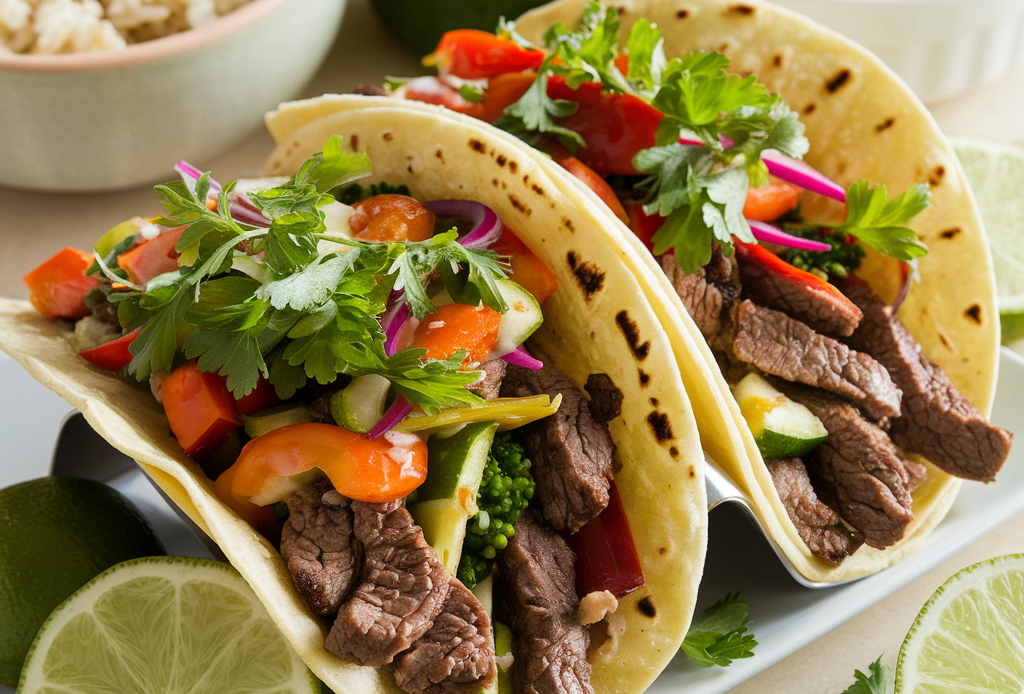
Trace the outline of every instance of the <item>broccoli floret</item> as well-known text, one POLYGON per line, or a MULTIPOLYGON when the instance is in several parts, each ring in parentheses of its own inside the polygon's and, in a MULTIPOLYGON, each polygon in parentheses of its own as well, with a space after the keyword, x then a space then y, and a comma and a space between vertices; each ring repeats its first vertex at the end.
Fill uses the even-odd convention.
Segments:
POLYGON ((514 533, 514 524, 533 497, 535 484, 529 472, 531 463, 524 455, 524 448, 513 440, 509 432, 495 436, 482 477, 477 503, 479 512, 469 520, 457 577, 470 589, 490 574, 497 551, 505 548, 514 533))

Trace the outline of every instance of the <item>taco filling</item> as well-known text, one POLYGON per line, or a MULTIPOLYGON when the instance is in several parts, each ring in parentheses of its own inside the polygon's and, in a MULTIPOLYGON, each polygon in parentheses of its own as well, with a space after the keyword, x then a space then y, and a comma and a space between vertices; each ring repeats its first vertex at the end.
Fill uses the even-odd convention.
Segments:
MULTIPOLYGON (((1013 435, 990 424, 921 348, 896 314, 928 249, 907 224, 929 204, 929 185, 923 182, 891 198, 885 186, 858 180, 845 189, 800 160, 810 147, 797 114, 753 77, 729 74, 730 59, 716 52, 691 52, 667 61, 661 30, 646 19, 633 22, 625 46, 619 44, 621 11, 590 1, 575 26, 556 23, 543 34, 543 46, 532 45, 504 20, 495 35, 474 31, 450 31, 424 63, 437 67, 438 76, 389 81, 383 94, 442 106, 492 123, 530 143, 590 188, 653 254, 709 347, 739 406, 778 495, 800 537, 813 555, 835 566, 864 544, 880 550, 901 540, 914 517, 912 493, 929 478, 925 459, 950 476, 991 482, 1008 455, 1013 435), (865 249, 902 262, 902 293, 888 305, 856 274, 865 258, 865 249), (832 218, 807 218, 800 203, 814 197, 833 199, 832 218)), ((848 71, 826 87, 833 93, 851 76, 848 71)))
POLYGON ((589 627, 617 609, 617 600, 646 584, 627 518, 613 480, 616 448, 607 425, 621 414, 623 395, 606 373, 591 374, 583 391, 563 373, 533 356, 523 344, 543 322, 542 306, 559 286, 556 277, 488 206, 468 200, 417 201, 403 188, 353 183, 371 172, 368 155, 349 152, 334 136, 289 179, 261 179, 224 185, 180 161, 181 181, 156 187, 165 211, 159 219, 126 221, 98 239, 93 254, 66 248, 27 275, 33 305, 48 317, 76 320, 72 339, 82 359, 149 384, 184 452, 202 467, 220 499, 278 547, 298 595, 325 622, 325 649, 351 663, 375 667, 394 664, 394 682, 407 693, 494 691, 499 670, 512 678, 515 691, 590 692, 589 627))

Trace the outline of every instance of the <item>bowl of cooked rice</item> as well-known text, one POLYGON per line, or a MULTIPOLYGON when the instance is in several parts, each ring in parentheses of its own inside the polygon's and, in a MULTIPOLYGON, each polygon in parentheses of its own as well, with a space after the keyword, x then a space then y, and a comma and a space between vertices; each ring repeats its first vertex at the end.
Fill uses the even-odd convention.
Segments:
POLYGON ((297 95, 327 55, 341 22, 346 0, 0 0, 0 186, 55 192, 93 192, 131 188, 163 179, 178 159, 205 162, 232 147, 261 124, 264 113, 297 95))

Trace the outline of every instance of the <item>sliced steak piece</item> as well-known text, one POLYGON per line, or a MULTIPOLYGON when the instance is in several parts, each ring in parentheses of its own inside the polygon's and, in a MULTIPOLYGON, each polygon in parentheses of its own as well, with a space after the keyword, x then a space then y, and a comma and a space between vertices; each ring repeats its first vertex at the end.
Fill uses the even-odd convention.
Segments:
POLYGON ((490 620, 485 609, 470 590, 453 576, 450 580, 451 587, 444 607, 432 626, 399 661, 395 674, 396 684, 410 694, 478 694, 486 689, 497 675, 493 636, 490 620))
POLYGON ((483 371, 484 375, 482 380, 468 387, 485 400, 491 400, 498 397, 502 381, 506 372, 506 362, 500 358, 484 362, 480 364, 479 370, 483 371))
POLYGON ((919 488, 927 481, 928 473, 927 467, 923 464, 916 461, 904 458, 902 461, 907 471, 909 478, 907 488, 909 492, 914 492, 919 488))
POLYGON ((567 376, 548 364, 536 372, 511 364, 507 368, 501 391, 502 396, 521 397, 545 393, 552 397, 561 394, 562 401, 557 413, 524 427, 523 444, 532 464, 531 472, 536 482, 536 494, 548 524, 556 530, 574 532, 598 515, 608 505, 615 447, 606 425, 594 420, 584 395, 567 376))
POLYGON ((663 254, 660 258, 662 268, 687 311, 713 349, 727 348, 728 337, 733 320, 734 307, 740 295, 740 288, 732 276, 732 263, 722 252, 720 247, 715 245, 710 263, 691 274, 687 274, 677 265, 673 251, 663 254))
POLYGON ((518 694, 593 694, 590 680, 592 668, 585 658, 590 639, 588 629, 574 619, 580 602, 575 591, 574 555, 563 539, 545 528, 527 512, 515 523, 515 532, 505 549, 497 555, 496 618, 509 626, 513 634, 513 690, 518 694))
POLYGON ((860 547, 864 540, 860 533, 851 532, 842 525, 839 515, 819 499, 813 487, 804 463, 798 458, 765 460, 777 491, 789 517, 796 527, 800 537, 814 555, 826 561, 837 565, 860 547))
POLYGON ((732 351, 738 360, 752 364, 763 371, 789 381, 818 387, 841 396, 859 405, 874 420, 899 415, 901 392, 892 381, 886 369, 869 355, 855 351, 834 339, 818 334, 806 325, 778 311, 757 306, 747 299, 740 303, 738 314, 738 328, 732 351))
POLYGON ((863 281, 850 280, 840 286, 864 313, 864 320, 848 341, 856 349, 869 352, 887 368, 892 378, 903 391, 902 416, 891 422, 891 438, 904 450, 922 455, 942 470, 964 479, 992 481, 1008 456, 1013 436, 1010 432, 991 425, 953 385, 941 368, 921 353, 921 348, 899 320, 863 281))
POLYGON ((736 243, 736 257, 744 295, 760 305, 779 310, 806 324, 816 331, 829 335, 850 336, 862 318, 861 310, 835 287, 812 275, 790 265, 761 246, 736 243))
POLYGON ((282 529, 281 554, 291 574, 294 585, 312 611, 321 615, 334 614, 356 581, 361 563, 362 548, 353 533, 353 519, 348 500, 333 489, 329 480, 320 480, 292 494, 284 500, 289 509, 289 516, 282 529))
POLYGON ((325 645, 330 652, 361 665, 378 667, 392 662, 393 658, 426 633, 442 609, 449 591, 449 575, 407 510, 397 500, 381 504, 352 501, 355 535, 364 547, 365 559, 360 584, 347 602, 342 605, 325 645))
POLYGON ((584 387, 590 397, 589 410, 592 418, 598 423, 605 424, 621 415, 623 396, 622 392, 607 374, 600 374, 590 374, 584 387))
POLYGON ((775 381, 776 385, 790 397, 804 405, 821 420, 830 435, 808 458, 808 468, 826 488, 826 496, 835 498, 841 517, 850 525, 862 533, 867 545, 880 549, 891 545, 900 540, 913 517, 911 496, 908 487, 910 476, 889 437, 876 426, 863 418, 853 406, 825 393, 775 381))

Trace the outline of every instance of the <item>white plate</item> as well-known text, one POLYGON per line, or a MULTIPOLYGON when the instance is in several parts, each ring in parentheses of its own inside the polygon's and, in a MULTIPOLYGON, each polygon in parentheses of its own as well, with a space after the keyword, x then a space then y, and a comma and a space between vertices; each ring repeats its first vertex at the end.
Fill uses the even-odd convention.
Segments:
MULTIPOLYGON (((650 693, 720 694, 748 679, 890 595, 1006 521, 1024 509, 1024 450, 1017 446, 994 484, 966 483, 946 519, 935 530, 912 561, 905 561, 877 575, 836 588, 813 590, 798 586, 781 566, 763 538, 743 516, 728 505, 715 510, 710 517, 709 554, 698 603, 699 612, 729 592, 740 590, 749 607, 759 644, 754 657, 739 661, 727 668, 697 669, 680 654, 650 689, 650 693)), ((46 475, 59 423, 68 412, 67 404, 30 378, 15 362, 0 353, 0 438, 5 455, 0 461, 0 487, 46 475)), ((113 485, 132 499, 153 523, 171 554, 209 556, 140 472, 120 477, 113 485)), ((1017 433, 1024 433, 1024 410, 1015 399, 1024 389, 1024 358, 1004 348, 992 422, 1017 433)), ((0 694, 12 694, 12 690, 0 686, 0 694)))

